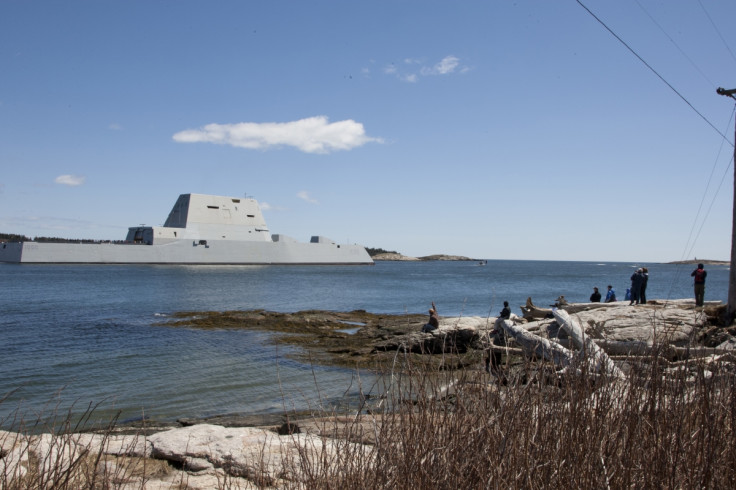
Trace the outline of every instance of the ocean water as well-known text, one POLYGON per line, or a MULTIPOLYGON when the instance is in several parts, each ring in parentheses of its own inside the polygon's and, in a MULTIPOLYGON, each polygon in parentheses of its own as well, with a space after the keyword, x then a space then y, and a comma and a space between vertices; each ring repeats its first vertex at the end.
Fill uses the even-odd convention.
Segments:
MULTIPOLYGON (((370 373, 301 364, 287 358, 288 348, 269 345, 269 332, 182 329, 159 325, 173 312, 263 309, 282 312, 316 309, 343 311, 362 309, 377 313, 425 313, 434 300, 441 316, 496 316, 507 299, 516 315, 529 295, 538 306, 548 306, 562 293, 570 302, 587 301, 594 285, 605 295, 606 285, 611 283, 622 300, 632 272, 639 266, 649 267, 648 299, 692 298, 691 265, 489 260, 485 266, 475 262, 379 262, 372 266, 128 266, 0 264, 0 426, 6 426, 19 416, 29 421, 50 412, 79 414, 93 404, 96 415, 103 419, 120 410, 120 420, 133 420, 143 416, 169 421, 184 417, 277 412, 336 404, 375 389, 370 373)), ((727 302, 728 266, 709 266, 705 299, 727 302)))

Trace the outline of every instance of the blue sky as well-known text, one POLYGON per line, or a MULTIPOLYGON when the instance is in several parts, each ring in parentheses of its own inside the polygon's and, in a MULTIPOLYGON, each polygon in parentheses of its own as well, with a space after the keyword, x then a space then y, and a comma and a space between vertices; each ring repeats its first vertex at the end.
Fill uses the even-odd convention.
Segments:
POLYGON ((75 238, 123 239, 129 226, 162 224, 178 195, 188 192, 253 197, 261 201, 270 230, 305 241, 313 234, 417 256, 442 253, 482 258, 660 262, 694 257, 726 260, 730 255, 733 179, 734 100, 716 94, 716 87, 736 88, 736 3, 731 0, 585 0, 586 6, 660 75, 661 80, 576 1, 261 1, 8 1, 0 2, 0 232, 75 238))

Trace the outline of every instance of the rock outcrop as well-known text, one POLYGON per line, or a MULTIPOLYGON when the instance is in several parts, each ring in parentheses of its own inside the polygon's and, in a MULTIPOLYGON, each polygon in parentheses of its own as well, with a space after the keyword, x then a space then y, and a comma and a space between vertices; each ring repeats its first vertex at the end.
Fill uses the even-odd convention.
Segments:
POLYGON ((72 485, 87 489, 92 478, 107 478, 122 484, 119 488, 187 488, 191 489, 283 487, 285 482, 298 483, 305 480, 304 470, 340 464, 340 451, 354 455, 361 454, 370 458, 370 446, 323 436, 318 425, 313 423, 309 432, 279 435, 276 429, 248 427, 230 428, 208 424, 172 429, 150 435, 78 434, 25 436, 16 433, 0 431, 0 482, 21 482, 29 474, 46 473, 49 487, 55 487, 55 478, 73 474, 78 480, 72 485), (148 466, 146 471, 137 471, 136 467, 144 462, 148 466))
POLYGON ((371 257, 375 261, 470 261, 477 260, 462 256, 440 254, 418 257, 406 256, 399 253, 389 252, 387 253, 381 253, 371 257))

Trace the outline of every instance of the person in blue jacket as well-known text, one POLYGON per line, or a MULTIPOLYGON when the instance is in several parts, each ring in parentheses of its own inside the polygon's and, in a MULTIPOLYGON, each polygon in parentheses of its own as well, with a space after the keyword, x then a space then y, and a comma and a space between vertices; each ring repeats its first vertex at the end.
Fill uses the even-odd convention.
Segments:
POLYGON ((605 300, 606 303, 613 302, 617 302, 616 298, 615 291, 612 287, 612 285, 608 285, 607 288, 608 289, 605 300))

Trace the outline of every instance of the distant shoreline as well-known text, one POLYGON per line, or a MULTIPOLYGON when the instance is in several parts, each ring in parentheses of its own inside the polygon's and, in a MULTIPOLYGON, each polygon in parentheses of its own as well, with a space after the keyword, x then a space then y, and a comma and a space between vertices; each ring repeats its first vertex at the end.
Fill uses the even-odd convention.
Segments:
MULTIPOLYGON (((475 259, 463 256, 449 255, 440 254, 418 257, 406 256, 399 253, 389 252, 391 253, 383 253, 370 257, 375 261, 476 261, 476 263, 482 259, 475 259)), ((699 259, 664 262, 665 264, 678 265, 696 265, 700 263, 707 265, 722 265, 729 266, 731 262, 721 260, 699 259)))
POLYGON ((406 256, 399 253, 389 252, 391 253, 383 253, 370 257, 375 261, 478 261, 478 259, 474 259, 462 256, 446 255, 441 254, 419 257, 406 256))
POLYGON ((713 260, 701 259, 694 259, 692 260, 688 260, 667 262, 667 264, 682 265, 691 264, 696 265, 701 263, 705 265, 726 265, 726 266, 730 265, 730 261, 713 260))

